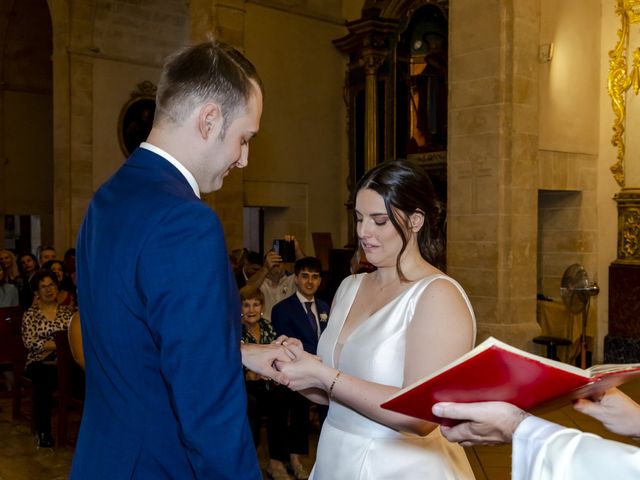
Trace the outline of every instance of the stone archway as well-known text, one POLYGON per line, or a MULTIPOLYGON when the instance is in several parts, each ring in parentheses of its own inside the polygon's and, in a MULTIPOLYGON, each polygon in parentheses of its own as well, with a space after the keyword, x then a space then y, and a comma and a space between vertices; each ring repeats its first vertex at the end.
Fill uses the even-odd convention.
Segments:
POLYGON ((0 35, 2 39, 0 57, 0 230, 5 247, 19 251, 34 251, 43 242, 51 242, 53 238, 52 177, 52 105, 51 36, 52 26, 46 0, 14 0, 4 3, 0 13, 0 35))

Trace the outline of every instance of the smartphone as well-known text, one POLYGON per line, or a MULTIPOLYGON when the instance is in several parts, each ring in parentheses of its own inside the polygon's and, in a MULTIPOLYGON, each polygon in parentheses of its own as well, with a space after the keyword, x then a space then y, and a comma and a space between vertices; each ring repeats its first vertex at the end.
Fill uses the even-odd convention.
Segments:
POLYGON ((282 257, 282 261, 285 263, 292 263, 296 261, 295 254, 295 245, 294 241, 289 241, 282 239, 273 240, 273 251, 282 257))

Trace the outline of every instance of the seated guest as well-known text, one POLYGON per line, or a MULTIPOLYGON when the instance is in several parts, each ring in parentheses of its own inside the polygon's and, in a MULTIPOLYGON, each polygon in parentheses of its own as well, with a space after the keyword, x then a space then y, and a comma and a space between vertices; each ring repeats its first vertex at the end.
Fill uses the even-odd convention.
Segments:
POLYGON ((37 300, 24 314, 22 326, 22 340, 28 351, 26 363, 25 375, 33 381, 33 417, 39 447, 52 447, 54 442, 51 433, 51 419, 52 397, 57 381, 57 377, 55 361, 55 352, 56 346, 52 335, 57 331, 66 330, 73 312, 70 308, 58 305, 57 300, 58 290, 56 276, 51 271, 39 270, 32 275, 31 286, 37 300))
POLYGON ((235 275, 238 288, 242 288, 247 284, 247 280, 255 274, 262 266, 262 259, 259 253, 252 251, 247 251, 243 257, 242 262, 237 269, 233 270, 235 275))
MULTIPOLYGON (((321 261, 315 257, 305 257, 295 261, 294 270, 295 294, 276 304, 272 310, 272 322, 277 334, 299 339, 302 343, 305 351, 316 355, 319 337, 326 327, 330 310, 329 305, 315 296, 321 282, 321 261)), ((308 454, 310 401, 297 392, 293 392, 282 385, 273 390, 277 400, 274 412, 277 416, 276 425, 285 431, 282 436, 287 442, 274 457, 283 462, 289 461, 295 479, 307 479, 309 475, 301 463, 299 456, 308 454)), ((326 407, 319 407, 319 415, 323 421, 326 414, 326 407)))
POLYGON ((236 249, 232 250, 229 256, 230 263, 233 270, 235 271, 241 268, 244 258, 247 251, 246 247, 241 249, 236 249))
POLYGON ((4 270, 0 268, 0 307, 8 307, 17 306, 19 303, 18 291, 15 285, 8 283, 6 279, 4 270))
MULTIPOLYGON (((295 291, 295 283, 293 275, 287 271, 282 257, 271 249, 265 256, 264 263, 262 267, 257 270, 255 274, 248 278, 247 283, 259 287, 265 297, 265 305, 264 314, 269 320, 271 317, 271 310, 274 305, 280 301, 292 295, 295 291)), ((298 241, 293 235, 285 235, 283 240, 294 242, 295 252, 295 259, 297 260, 305 256, 298 241)))
POLYGON ((0 267, 4 272, 5 276, 5 280, 10 284, 17 285, 19 278, 19 273, 18 269, 15 255, 10 251, 5 249, 6 250, 0 250, 0 267))
POLYGON ((76 297, 76 289, 71 279, 67 273, 63 262, 59 260, 50 260, 41 267, 54 273, 58 281, 58 301, 59 305, 65 305, 74 308, 77 306, 76 297))
MULTIPOLYGON (((482 444, 513 443, 512 480, 574 480, 590 478, 633 479, 640 478, 640 448, 604 439, 595 435, 564 427, 533 416, 508 403, 500 402, 456 403, 442 402, 433 406, 432 410, 435 415, 462 421, 454 427, 441 427, 442 434, 449 440, 467 446, 482 444)), ((579 399, 574 404, 574 408, 601 421, 606 428, 616 434, 628 436, 640 441, 640 405, 614 387, 597 399, 579 399)))
POLYGON ((65 269, 69 276, 75 287, 76 283, 76 278, 75 280, 76 272, 76 248, 70 248, 65 252, 63 261, 64 263, 65 269))
POLYGON ((39 265, 43 265, 47 262, 53 260, 57 258, 57 254, 55 248, 49 245, 44 245, 39 248, 39 265))
MULTIPOLYGON (((269 452, 271 456, 274 445, 283 440, 274 436, 277 431, 272 424, 273 420, 272 410, 273 402, 271 393, 272 385, 270 381, 245 368, 245 381, 248 398, 248 415, 256 448, 260 442, 260 434, 261 418, 267 416, 267 435, 269 452)), ((275 332, 270 323, 263 318, 264 297, 261 291, 254 286, 247 285, 240 290, 242 321, 242 339, 244 343, 263 344, 271 344, 276 338, 275 332)))
POLYGON ((32 291, 30 281, 32 276, 39 268, 39 264, 37 258, 32 253, 23 253, 18 258, 18 267, 20 275, 20 279, 17 285, 19 291, 20 305, 26 310, 32 305, 34 298, 34 292, 32 291))

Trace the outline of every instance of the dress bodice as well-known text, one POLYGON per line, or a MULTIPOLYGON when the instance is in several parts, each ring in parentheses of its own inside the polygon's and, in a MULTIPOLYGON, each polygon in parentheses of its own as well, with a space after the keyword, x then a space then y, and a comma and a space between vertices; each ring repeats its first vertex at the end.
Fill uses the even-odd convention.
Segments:
MULTIPOLYGON (((425 480, 470 480, 475 477, 462 447, 447 441, 437 428, 424 437, 396 431, 363 415, 332 398, 329 408, 329 412, 322 428, 312 480, 425 480)), ((417 281, 362 322, 345 339, 339 354, 339 358, 335 358, 337 340, 360 288, 365 274, 349 276, 342 283, 335 297, 329 323, 319 342, 318 353, 325 363, 368 381, 401 387, 403 383, 407 331, 413 319, 417 303, 422 293, 433 280, 444 279, 454 284, 465 300, 473 319, 473 311, 466 295, 458 283, 443 274, 432 275, 417 281)))
POLYGON ((414 314, 416 304, 425 288, 433 281, 439 279, 446 279, 456 286, 465 300, 474 321, 474 338, 475 336, 475 319, 469 299, 460 285, 450 277, 443 274, 430 275, 416 282, 375 312, 367 319, 355 328, 346 340, 340 353, 340 358, 335 358, 335 346, 366 273, 349 276, 342 283, 336 294, 329 324, 320 341, 318 353, 326 364, 347 371, 366 380, 401 387, 404 366, 406 331, 410 324, 414 314))
MULTIPOLYGON (((430 275, 416 282, 375 312, 351 332, 341 349, 339 358, 335 358, 337 340, 366 273, 347 277, 342 283, 336 295, 329 323, 319 342, 318 353, 324 362, 349 374, 367 381, 398 387, 403 386, 407 330, 412 321, 417 303, 422 293, 432 281, 445 278, 456 286, 465 300, 473 319, 473 311, 469 301, 461 286, 451 278, 443 274, 430 275)), ((397 436, 402 434, 381 424, 372 421, 338 402, 332 401, 330 407, 330 416, 342 424, 349 424, 355 433, 366 434, 376 436, 397 436)))

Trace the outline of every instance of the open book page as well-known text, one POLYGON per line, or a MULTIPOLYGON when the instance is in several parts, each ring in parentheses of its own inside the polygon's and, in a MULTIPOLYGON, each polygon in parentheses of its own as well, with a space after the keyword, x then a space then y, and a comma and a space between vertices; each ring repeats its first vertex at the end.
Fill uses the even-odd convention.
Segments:
POLYGON ((640 363, 634 363, 630 364, 607 364, 595 365, 587 369, 586 369, 592 377, 612 372, 617 372, 627 370, 632 370, 640 368, 640 363))

